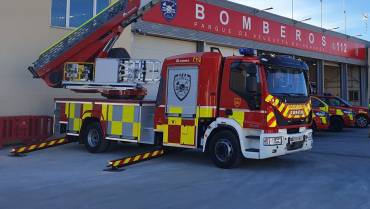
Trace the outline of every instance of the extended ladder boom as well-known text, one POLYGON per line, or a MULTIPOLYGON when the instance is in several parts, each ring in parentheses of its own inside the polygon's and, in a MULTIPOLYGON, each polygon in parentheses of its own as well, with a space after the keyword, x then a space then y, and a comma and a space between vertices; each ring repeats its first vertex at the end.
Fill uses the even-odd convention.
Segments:
POLYGON ((39 57, 28 70, 33 74, 34 78, 41 78, 50 86, 56 88, 60 88, 63 77, 63 72, 64 64, 68 62, 92 62, 99 57, 101 58, 106 57, 109 51, 121 34, 124 28, 128 26, 142 16, 146 11, 150 9, 156 4, 160 2, 160 0, 153 0, 144 6, 140 8, 140 0, 119 0, 107 8, 59 41, 41 53, 39 57))

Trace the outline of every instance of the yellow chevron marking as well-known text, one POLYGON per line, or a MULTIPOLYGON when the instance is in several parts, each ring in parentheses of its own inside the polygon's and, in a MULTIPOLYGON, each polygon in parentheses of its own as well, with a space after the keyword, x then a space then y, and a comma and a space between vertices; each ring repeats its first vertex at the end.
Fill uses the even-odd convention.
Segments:
POLYGON ((153 157, 157 156, 159 151, 154 151, 152 155, 152 157, 153 157))
POLYGON ((40 144, 39 147, 40 148, 42 148, 46 146, 48 144, 44 142, 45 143, 40 144))
POLYGON ((327 120, 326 117, 321 117, 322 122, 323 124, 327 124, 327 120))
POLYGON ((269 127, 276 127, 277 125, 276 119, 269 127))
POLYGON ((279 99, 275 99, 275 101, 273 105, 274 106, 276 107, 277 105, 278 107, 279 101, 280 103, 279 99))
POLYGON ((274 113, 272 112, 270 112, 267 117, 267 121, 269 121, 274 117, 274 113))
POLYGON ((48 145, 51 146, 55 144, 56 143, 55 139, 54 141, 50 141, 48 145))
POLYGON ((139 155, 135 156, 136 157, 132 160, 135 162, 138 161, 141 157, 141 155, 139 155))
POLYGON ((289 112, 290 108, 288 105, 287 107, 283 114, 284 117, 287 117, 289 112))
POLYGON ((57 142, 60 144, 60 143, 64 143, 65 141, 65 139, 61 139, 57 142))
POLYGON ((273 96, 272 95, 268 95, 265 100, 266 102, 270 102, 273 98, 273 96))
POLYGON ((115 161, 113 164, 114 167, 115 165, 115 167, 119 165, 121 162, 121 160, 117 160, 119 161, 115 161))
POLYGON ((17 150, 19 151, 16 152, 21 152, 25 151, 26 147, 23 147, 17 150))
POLYGON ((278 109, 280 113, 281 112, 282 112, 285 106, 285 104, 283 102, 278 109))
POLYGON ((32 150, 36 148, 38 146, 36 145, 31 145, 29 148, 29 150, 32 150))
POLYGON ((124 164, 126 164, 130 162, 131 160, 131 158, 128 158, 124 160, 124 164))
POLYGON ((150 153, 146 153, 143 158, 143 159, 147 159, 150 155, 150 153))

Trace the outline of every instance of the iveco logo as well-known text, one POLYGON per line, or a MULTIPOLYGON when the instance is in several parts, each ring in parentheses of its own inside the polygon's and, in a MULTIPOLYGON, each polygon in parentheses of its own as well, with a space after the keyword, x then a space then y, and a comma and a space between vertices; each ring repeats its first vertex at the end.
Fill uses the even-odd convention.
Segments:
POLYGON ((304 111, 302 110, 292 110, 291 109, 290 114, 295 115, 303 115, 304 113, 304 111))

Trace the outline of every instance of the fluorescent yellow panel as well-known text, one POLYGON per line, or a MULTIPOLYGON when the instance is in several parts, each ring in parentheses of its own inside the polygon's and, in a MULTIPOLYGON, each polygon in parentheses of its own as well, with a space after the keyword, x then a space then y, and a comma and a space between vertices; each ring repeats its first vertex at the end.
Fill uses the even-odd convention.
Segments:
POLYGON ((102 106, 102 115, 104 120, 107 120, 107 113, 108 107, 107 109, 108 105, 104 104, 102 106))
POLYGON ((122 123, 120 122, 115 121, 111 122, 112 127, 111 134, 119 136, 122 135, 122 123))
POLYGON ((108 105, 108 121, 113 121, 113 105, 108 105))
POLYGON ((74 118, 75 108, 75 104, 74 103, 70 103, 69 106, 69 118, 73 119, 74 118))
POLYGON ((140 141, 140 132, 141 124, 139 123, 133 123, 133 131, 132 136, 135 137, 137 137, 140 141))
POLYGON ((240 111, 233 111, 233 115, 229 117, 235 120, 241 127, 243 127, 244 119, 244 112, 240 111))
POLYGON ((83 115, 82 119, 84 119, 92 116, 92 113, 89 111, 92 111, 92 104, 83 104, 83 115), (89 113, 86 113, 87 112, 89 113))
POLYGON ((157 129, 161 131, 162 131, 163 135, 163 143, 166 144, 168 143, 168 125, 157 125, 157 129))
POLYGON ((173 117, 168 117, 168 124, 171 125, 181 125, 182 121, 182 119, 181 118, 173 117))
POLYGON ((193 126, 181 126, 181 144, 188 145, 194 145, 195 143, 195 127, 193 126))
POLYGON ((77 118, 79 119, 74 119, 73 127, 73 131, 80 131, 81 123, 81 119, 77 118))
POLYGON ((213 117, 213 108, 209 107, 200 107, 199 110, 199 117, 202 118, 209 118, 213 117))
POLYGON ((124 106, 123 111, 123 122, 127 122, 131 123, 134 122, 134 117, 135 111, 134 113, 135 106, 131 105, 127 105, 129 106, 124 106))
POLYGON ((174 114, 182 114, 183 112, 183 111, 182 107, 177 107, 173 106, 169 108, 169 113, 174 114))

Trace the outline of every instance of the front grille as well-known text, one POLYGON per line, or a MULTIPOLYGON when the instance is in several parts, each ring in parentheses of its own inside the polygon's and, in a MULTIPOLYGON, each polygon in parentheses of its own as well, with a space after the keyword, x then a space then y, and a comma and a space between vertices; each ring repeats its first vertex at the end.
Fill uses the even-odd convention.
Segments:
POLYGON ((287 119, 282 116, 280 112, 278 112, 275 108, 274 112, 277 120, 278 125, 283 126, 300 125, 307 125, 311 123, 312 117, 312 112, 310 113, 308 117, 300 119, 287 119))
POLYGON ((287 129, 287 134, 294 134, 299 133, 299 128, 289 128, 291 129, 287 129))

